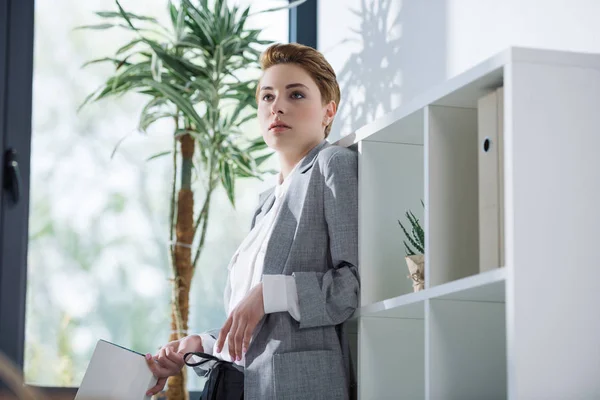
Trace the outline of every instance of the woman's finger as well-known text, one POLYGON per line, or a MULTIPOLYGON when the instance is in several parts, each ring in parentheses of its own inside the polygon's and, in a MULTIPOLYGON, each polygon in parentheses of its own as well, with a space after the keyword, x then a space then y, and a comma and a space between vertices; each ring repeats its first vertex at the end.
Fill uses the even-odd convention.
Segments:
POLYGON ((177 373, 181 368, 174 362, 169 359, 166 355, 167 354, 161 354, 158 359, 158 362, 161 367, 168 371, 169 371, 169 375, 172 375, 177 373))
POLYGON ((239 322, 236 330, 234 336, 236 360, 237 361, 241 360, 242 356, 242 348, 245 331, 246 331, 247 323, 245 318, 238 318, 239 322))
POLYGON ((162 367, 161 366, 161 365, 157 363, 156 358, 152 357, 152 355, 148 354, 146 356, 146 361, 149 368, 155 377, 160 378, 165 377, 169 375, 167 370, 162 367))
POLYGON ((178 368, 182 368, 184 364, 183 358, 183 354, 181 354, 176 351, 169 349, 165 350, 165 355, 166 359, 175 364, 178 368))
POLYGON ((220 331, 219 336, 215 345, 215 349, 218 354, 222 349, 226 338, 230 330, 232 323, 232 316, 230 315, 227 319, 223 327, 222 327, 220 331))
POLYGON ((166 385, 167 379, 166 377, 162 378, 159 378, 155 386, 154 386, 148 390, 146 394, 147 396, 151 396, 156 394, 163 390, 164 386, 166 385))
MULTIPOLYGON (((229 352, 232 361, 235 361, 236 354, 235 349, 235 334, 238 328, 238 319, 236 315, 233 319, 233 320, 231 328, 229 332, 228 342, 229 352)), ((235 313, 231 314, 235 316, 235 313)))
POLYGON ((242 345, 242 356, 244 356, 249 346, 250 342, 254 329, 250 324, 247 324, 246 327, 244 334, 242 345))

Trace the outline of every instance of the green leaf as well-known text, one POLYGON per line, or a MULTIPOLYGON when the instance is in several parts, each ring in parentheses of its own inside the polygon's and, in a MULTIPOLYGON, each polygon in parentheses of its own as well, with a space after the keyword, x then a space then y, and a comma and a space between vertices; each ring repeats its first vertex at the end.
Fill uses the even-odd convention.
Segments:
POLYGON ((410 240, 410 238, 409 234, 403 224, 399 221, 398 222, 406 238, 410 240))
POLYGON ((260 179, 262 180, 260 175, 258 175, 250 174, 241 169, 238 169, 236 172, 236 176, 239 178, 255 178, 260 179))
POLYGON ((298 6, 307 1, 308 0, 297 0, 292 2, 285 6, 277 7, 260 11, 256 13, 251 14, 251 16, 265 13, 278 11, 281 10, 294 8, 298 6))
POLYGON ((77 109, 77 113, 79 113, 83 107, 84 107, 89 103, 94 101, 97 99, 94 99, 102 89, 105 86, 103 85, 87 95, 83 102, 79 105, 77 109))
POLYGON ((150 161, 161 157, 163 156, 172 154, 172 152, 170 151, 165 151, 158 153, 146 159, 146 161, 150 161))
POLYGON ((231 165, 225 160, 220 161, 220 178, 224 188, 232 205, 235 207, 234 188, 234 184, 233 171, 231 165))
POLYGON ((119 9, 119 12, 122 17, 127 23, 127 24, 130 28, 131 29, 139 33, 139 30, 133 26, 133 25, 128 15, 122 7, 118 0, 115 0, 116 3, 119 9))
POLYGON ((110 156, 110 159, 113 159, 117 151, 120 146, 124 141, 127 138, 131 135, 131 133, 127 133, 129 134, 124 135, 116 144, 110 156))
POLYGON ((406 256, 410 256, 415 255, 415 252, 410 248, 406 242, 407 241, 403 241, 403 242, 405 249, 406 256))
POLYGON ((247 178, 254 177, 258 177, 258 173, 251 172, 253 171, 245 165, 237 161, 235 162, 236 168, 236 175, 240 177, 247 178))
POLYGON ((113 77, 115 81, 114 83, 125 82, 129 79, 133 79, 150 78, 152 77, 152 70, 151 72, 152 65, 151 61, 143 61, 135 64, 131 64, 120 74, 113 77))
POLYGON ((239 20, 237 24, 237 26, 234 32, 236 36, 239 36, 243 30, 248 16, 250 11, 250 6, 246 7, 239 20))
POLYGON ((171 101, 190 119, 204 130, 208 131, 206 124, 197 113, 192 104, 177 91, 168 84, 148 79, 144 79, 144 83, 160 92, 171 101))
POLYGON ((171 0, 169 0, 168 3, 169 12, 171 20, 172 25, 174 29, 176 29, 177 23, 177 17, 179 14, 179 12, 176 7, 171 0))
POLYGON ((256 115, 253 113, 249 115, 248 115, 242 119, 242 120, 235 124, 235 125, 239 127, 244 124, 244 123, 249 121, 252 120, 256 119, 256 115))
POLYGON ((141 114, 143 114, 148 113, 152 111, 152 109, 167 105, 168 104, 168 100, 164 98, 160 97, 157 97, 152 99, 146 104, 142 110, 141 114))
POLYGON ((255 158, 255 162, 257 167, 258 167, 271 157, 274 153, 268 153, 270 154, 263 155, 255 158))
POLYGON ((207 74, 204 68, 196 65, 182 57, 177 57, 167 52, 157 43, 150 40, 145 40, 152 48, 157 55, 169 69, 178 74, 179 74, 181 79, 186 80, 194 76, 207 77, 207 74))
POLYGON ((258 173, 254 170, 253 165, 253 160, 246 154, 236 149, 236 151, 231 154, 231 158, 237 168, 235 173, 239 176, 244 177, 257 177, 258 173))
POLYGON ((117 65, 118 68, 122 65, 132 65, 124 59, 120 59, 108 57, 104 57, 104 58, 95 59, 87 62, 82 65, 81 68, 84 68, 90 65, 98 63, 106 62, 110 61, 117 65))
POLYGON ((222 0, 216 0, 215 3, 214 10, 214 14, 217 16, 221 16, 223 9, 224 1, 222 0))
MULTIPOLYGON (((407 240, 419 251, 423 252, 423 249, 407 231, 403 224, 399 221, 398 221, 405 235, 407 240)), ((411 212, 406 212, 406 215, 414 228, 415 224, 416 218, 414 219, 413 220, 414 216, 411 212)))
POLYGON ((183 5, 179 8, 178 12, 174 27, 175 29, 175 33, 176 41, 177 41, 184 35, 185 19, 185 8, 183 5))
MULTIPOLYGON (((122 16, 119 12, 105 11, 100 11, 95 13, 97 15, 103 18, 121 18, 122 16)), ((157 23, 157 21, 154 17, 141 16, 131 13, 127 13, 128 18, 133 19, 147 21, 149 21, 157 23)))
POLYGON ((176 116, 176 114, 168 112, 147 112, 142 114, 138 127, 139 131, 146 132, 150 125, 159 120, 165 118, 172 118, 176 116))
POLYGON ((213 32, 207 15, 210 11, 203 4, 202 12, 198 9, 188 0, 182 0, 182 4, 185 4, 187 14, 191 19, 188 24, 194 32, 206 45, 210 49, 214 48, 215 42, 212 36, 213 32))
POLYGON ((151 70, 152 76, 155 81, 160 82, 162 81, 161 76, 162 63, 160 59, 156 53, 153 53, 152 56, 151 66, 151 70))
POLYGON ((407 211, 406 214, 406 215, 410 222, 413 227, 417 225, 418 224, 418 220, 411 211, 407 211))
POLYGON ((114 77, 110 77, 107 81, 96 93, 92 101, 97 101, 111 95, 117 95, 135 86, 130 82, 125 81, 127 80, 119 81, 114 77))
POLYGON ((143 63, 134 64, 129 67, 120 74, 112 77, 107 81, 105 90, 99 95, 97 99, 112 95, 118 94, 130 89, 137 88, 141 88, 145 86, 144 80, 152 78, 150 67, 150 62, 141 62, 143 63))
POLYGON ((231 35, 226 38, 235 39, 236 39, 236 36, 232 35, 235 26, 236 16, 237 13, 239 8, 237 6, 233 6, 230 10, 226 10, 225 17, 225 31, 226 35, 231 35))
POLYGON ((119 26, 123 27, 123 25, 119 24, 104 23, 104 24, 89 25, 79 26, 73 29, 76 30, 81 30, 85 29, 94 30, 104 30, 119 26))
POLYGON ((273 43, 272 41, 266 40, 256 40, 256 43, 260 45, 269 45, 273 43))
POLYGON ((220 75, 223 73, 222 68, 224 59, 222 46, 219 43, 216 47, 214 57, 215 68, 215 72, 220 75))
POLYGON ((139 39, 135 39, 118 49, 115 54, 121 54, 129 50, 139 43, 143 43, 145 41, 142 39, 137 38, 139 39))
POLYGON ((226 125, 228 129, 233 125, 241 112, 245 106, 246 105, 242 103, 238 103, 235 108, 229 119, 227 124, 226 125))
POLYGON ((416 226, 415 229, 419 244, 423 250, 425 246, 425 242, 424 231, 421 226, 416 226))
POLYGON ((205 47, 205 43, 200 40, 197 35, 191 34, 186 34, 177 41, 174 45, 176 46, 193 48, 204 52, 206 51, 205 47))
POLYGON ((130 31, 132 30, 138 32, 151 32, 164 37, 169 38, 165 33, 155 30, 151 29, 139 28, 133 27, 133 25, 116 24, 98 24, 96 25, 90 25, 80 26, 73 28, 74 31, 79 30, 104 30, 109 29, 115 27, 126 29, 130 31))
POLYGON ((250 153, 263 150, 267 148, 268 147, 263 138, 262 137, 258 137, 250 142, 251 143, 249 147, 247 148, 246 148, 245 152, 250 153))

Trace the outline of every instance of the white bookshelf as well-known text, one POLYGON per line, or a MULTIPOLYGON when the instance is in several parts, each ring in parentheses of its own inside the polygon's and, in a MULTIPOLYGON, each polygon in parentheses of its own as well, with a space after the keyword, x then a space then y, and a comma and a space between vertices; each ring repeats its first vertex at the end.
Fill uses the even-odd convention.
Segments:
POLYGON ((359 250, 361 283, 360 306, 353 317, 359 399, 600 399, 600 241, 600 55, 519 48, 510 48, 342 139, 337 144, 354 147, 359 153, 359 250), (480 273, 479 262, 478 165, 477 99, 500 87, 504 87, 503 220, 504 266, 480 273), (414 293, 404 259, 403 236, 397 220, 405 221, 404 211, 411 208, 424 224, 426 247, 425 290, 414 293))

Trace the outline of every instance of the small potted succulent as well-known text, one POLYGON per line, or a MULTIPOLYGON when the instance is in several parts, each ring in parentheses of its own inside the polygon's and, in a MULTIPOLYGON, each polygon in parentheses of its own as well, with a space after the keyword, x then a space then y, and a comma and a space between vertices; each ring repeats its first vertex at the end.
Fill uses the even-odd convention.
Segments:
MULTIPOLYGON (((413 280, 413 290, 416 292, 424 289, 425 278, 424 275, 424 263, 425 244, 424 231, 415 215, 410 210, 406 212, 406 216, 410 224, 410 232, 399 220, 398 222, 403 231, 406 238, 403 242, 405 247, 406 256, 405 258, 409 271, 408 279, 409 278, 413 280)), ((423 200, 421 203, 424 206, 423 200)))

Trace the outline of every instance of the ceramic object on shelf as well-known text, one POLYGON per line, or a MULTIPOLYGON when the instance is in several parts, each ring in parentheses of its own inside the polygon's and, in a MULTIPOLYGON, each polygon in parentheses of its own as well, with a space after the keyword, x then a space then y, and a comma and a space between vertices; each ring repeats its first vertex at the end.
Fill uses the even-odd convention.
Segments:
POLYGON ((419 254, 405 257, 408 268, 410 273, 407 277, 413 280, 413 291, 416 292, 424 289, 425 278, 424 275, 424 254, 419 254))

